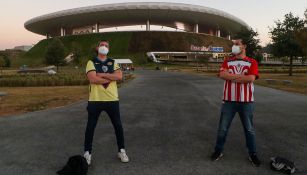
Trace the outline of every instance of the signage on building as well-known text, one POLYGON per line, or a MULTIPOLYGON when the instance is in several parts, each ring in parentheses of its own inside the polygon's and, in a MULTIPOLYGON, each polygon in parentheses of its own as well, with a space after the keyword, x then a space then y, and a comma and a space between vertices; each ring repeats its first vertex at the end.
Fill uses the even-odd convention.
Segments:
POLYGON ((84 34, 94 33, 93 32, 93 30, 91 26, 87 27, 85 27, 73 29, 73 35, 84 34))
POLYGON ((207 46, 209 47, 201 46, 199 46, 191 45, 190 49, 192 50, 190 51, 201 51, 216 52, 224 52, 224 48, 222 47, 207 46))

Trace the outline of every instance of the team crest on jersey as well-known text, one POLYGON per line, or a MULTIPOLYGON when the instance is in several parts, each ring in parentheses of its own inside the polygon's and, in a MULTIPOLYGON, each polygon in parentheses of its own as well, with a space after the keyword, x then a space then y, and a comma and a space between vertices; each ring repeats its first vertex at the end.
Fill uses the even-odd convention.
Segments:
POLYGON ((108 66, 112 66, 114 64, 112 62, 108 62, 107 64, 108 66))
POLYGON ((103 65, 102 68, 102 70, 105 74, 108 70, 108 67, 103 65))
POLYGON ((247 73, 251 65, 251 63, 246 61, 232 61, 228 63, 229 70, 231 73, 238 74, 243 74, 247 73))
POLYGON ((242 65, 239 63, 235 66, 236 72, 241 73, 242 73, 242 71, 243 65, 242 65))

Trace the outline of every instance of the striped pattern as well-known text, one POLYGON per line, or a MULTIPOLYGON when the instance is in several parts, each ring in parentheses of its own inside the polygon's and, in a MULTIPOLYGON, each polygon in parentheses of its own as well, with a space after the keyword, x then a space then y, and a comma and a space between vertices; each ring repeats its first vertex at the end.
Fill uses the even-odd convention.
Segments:
MULTIPOLYGON (((225 80, 227 81, 224 82, 223 99, 225 101, 246 102, 253 102, 254 100, 254 84, 252 83, 239 83, 225 80)), ((235 74, 252 75, 256 75, 257 78, 258 76, 258 69, 257 62, 253 59, 247 57, 244 59, 240 59, 240 60, 232 58, 225 60, 222 66, 223 69, 228 69, 229 73, 235 74)))

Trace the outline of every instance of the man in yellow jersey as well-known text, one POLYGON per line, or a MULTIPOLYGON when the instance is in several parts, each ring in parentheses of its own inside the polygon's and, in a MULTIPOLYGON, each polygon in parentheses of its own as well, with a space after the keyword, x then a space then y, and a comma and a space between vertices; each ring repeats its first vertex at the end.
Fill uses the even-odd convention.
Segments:
POLYGON ((98 44, 96 48, 97 52, 97 57, 93 59, 88 61, 86 68, 86 74, 88 79, 90 83, 89 88, 89 99, 87 108, 88 114, 88 120, 85 134, 84 149, 84 156, 86 159, 88 164, 90 165, 92 156, 92 145, 94 133, 98 118, 102 111, 106 112, 110 118, 114 128, 116 136, 118 149, 118 158, 123 162, 130 162, 125 150, 123 130, 120 117, 119 104, 117 85, 116 81, 122 79, 122 72, 117 64, 114 60, 107 57, 109 50, 109 42, 105 40, 101 40, 98 44))

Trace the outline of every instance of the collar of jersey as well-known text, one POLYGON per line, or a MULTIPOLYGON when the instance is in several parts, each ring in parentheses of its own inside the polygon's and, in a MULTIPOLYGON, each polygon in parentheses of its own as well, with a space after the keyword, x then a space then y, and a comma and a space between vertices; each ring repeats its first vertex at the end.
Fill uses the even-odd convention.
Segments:
POLYGON ((245 56, 244 58, 238 58, 235 56, 232 58, 235 60, 245 60, 249 57, 245 56))
POLYGON ((105 61, 101 61, 98 57, 96 57, 96 61, 97 61, 101 63, 106 63, 108 60, 108 58, 105 59, 105 61))

